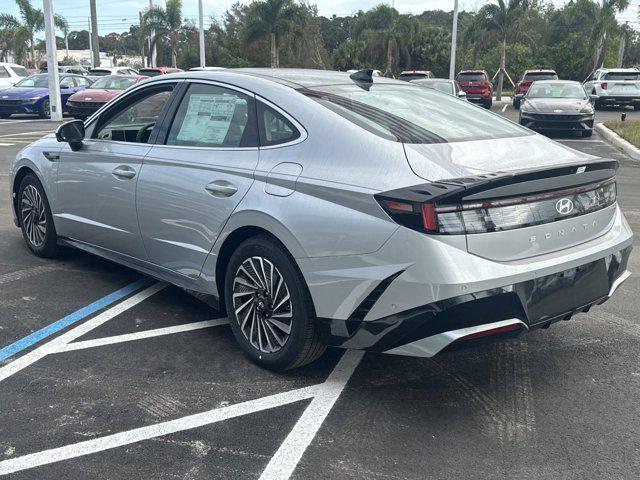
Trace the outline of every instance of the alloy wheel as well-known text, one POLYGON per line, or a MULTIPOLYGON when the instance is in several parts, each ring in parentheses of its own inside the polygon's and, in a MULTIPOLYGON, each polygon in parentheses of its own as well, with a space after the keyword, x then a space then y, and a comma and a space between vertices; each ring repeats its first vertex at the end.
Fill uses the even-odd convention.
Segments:
POLYGON ((274 353, 280 350, 286 343, 289 338, 291 331, 293 313, 290 293, 284 277, 271 261, 259 256, 254 256, 244 260, 236 272, 233 283, 233 303, 236 319, 244 336, 251 344, 255 348, 265 353, 274 353))
POLYGON ((20 209, 21 207, 21 221, 27 237, 34 247, 39 247, 43 245, 45 240, 47 228, 46 213, 45 206, 42 197, 36 188, 32 185, 27 185, 24 189, 21 198, 20 209))

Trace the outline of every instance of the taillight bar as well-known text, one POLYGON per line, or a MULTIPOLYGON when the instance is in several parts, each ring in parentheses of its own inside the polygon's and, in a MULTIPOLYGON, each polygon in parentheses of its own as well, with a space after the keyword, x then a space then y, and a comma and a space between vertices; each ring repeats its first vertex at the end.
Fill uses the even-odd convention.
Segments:
POLYGON ((526 227, 565 219, 593 212, 614 204, 617 198, 615 179, 611 179, 601 182, 543 193, 513 197, 484 200, 479 202, 463 202, 456 204, 441 204, 437 202, 414 202, 402 199, 377 198, 378 202, 394 221, 409 228, 431 234, 469 234, 494 232, 526 227), (567 199, 572 207, 568 210, 558 209, 556 199, 567 199))

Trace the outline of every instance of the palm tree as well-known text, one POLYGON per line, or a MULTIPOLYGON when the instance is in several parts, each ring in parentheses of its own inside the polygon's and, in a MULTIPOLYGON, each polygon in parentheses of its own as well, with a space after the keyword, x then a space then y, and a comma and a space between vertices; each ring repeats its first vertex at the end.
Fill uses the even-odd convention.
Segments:
POLYGON ((299 7, 291 0, 267 0, 263 2, 255 2, 250 5, 250 9, 247 16, 247 21, 244 32, 244 37, 246 42, 252 42, 265 37, 269 35, 270 43, 270 60, 271 68, 279 68, 279 58, 278 43, 280 38, 294 29, 294 22, 299 16, 299 7))
POLYGON ((410 57, 409 47, 417 32, 417 25, 413 18, 406 15, 400 15, 398 11, 388 5, 381 4, 366 13, 356 25, 354 32, 355 36, 365 40, 370 54, 381 51, 385 53, 385 76, 391 76, 394 70, 399 68, 401 57, 405 59, 406 65, 410 64, 410 57))
POLYGON ((143 14, 143 27, 147 35, 152 35, 150 52, 151 52, 162 37, 168 37, 170 41, 171 59, 172 67, 177 67, 177 45, 179 36, 179 32, 182 25, 182 0, 167 0, 165 8, 158 6, 151 7, 143 14))
MULTIPOLYGON (((18 57, 28 49, 30 53, 29 58, 30 66, 37 69, 37 62, 35 52, 35 35, 44 29, 44 15, 41 9, 32 7, 30 0, 15 0, 20 12, 20 19, 10 14, 0 14, 0 28, 11 30, 12 40, 12 48, 16 52, 18 57)), ((54 23, 56 27, 63 30, 68 29, 68 25, 65 19, 58 15, 54 15, 54 23)))
POLYGON ((630 0, 603 0, 593 24, 592 36, 591 41, 595 47, 593 71, 603 66, 604 61, 607 33, 609 30, 617 26, 616 13, 626 10, 630 4, 630 0))
POLYGON ((492 4, 486 5, 479 10, 478 14, 479 22, 486 31, 494 33, 498 38, 501 43, 501 55, 498 84, 496 95, 496 100, 501 100, 506 63, 506 52, 507 42, 517 37, 521 30, 525 15, 529 7, 529 0, 507 0, 508 4, 503 0, 497 0, 497 4, 492 4))

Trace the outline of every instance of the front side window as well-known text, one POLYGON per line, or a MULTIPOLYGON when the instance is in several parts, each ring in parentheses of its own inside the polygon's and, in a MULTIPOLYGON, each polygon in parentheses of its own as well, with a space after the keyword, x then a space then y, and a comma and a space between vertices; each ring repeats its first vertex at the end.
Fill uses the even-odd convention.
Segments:
POLYGON ((255 111, 252 97, 233 90, 213 85, 199 84, 195 83, 190 85, 188 90, 181 102, 170 129, 166 144, 180 146, 229 148, 250 147, 257 147, 257 137, 255 125, 255 111))
POLYGON ((304 94, 355 124, 373 133, 393 141, 408 143, 440 143, 492 139, 530 135, 530 131, 497 115, 451 96, 446 96, 432 90, 410 84, 374 84, 367 91, 355 85, 338 85, 299 90, 304 94))
POLYGON ((78 86, 86 86, 90 85, 89 80, 83 77, 75 77, 75 80, 78 86))
POLYGON ((60 80, 60 86, 62 87, 71 88, 75 86, 75 84, 73 78, 74 77, 66 77, 60 80))
POLYGON ((148 143, 152 131, 162 111, 170 97, 173 87, 172 85, 164 85, 140 93, 130 100, 126 101, 122 107, 117 106, 104 114, 105 118, 101 120, 93 135, 94 138, 105 140, 120 141, 138 143, 148 143))

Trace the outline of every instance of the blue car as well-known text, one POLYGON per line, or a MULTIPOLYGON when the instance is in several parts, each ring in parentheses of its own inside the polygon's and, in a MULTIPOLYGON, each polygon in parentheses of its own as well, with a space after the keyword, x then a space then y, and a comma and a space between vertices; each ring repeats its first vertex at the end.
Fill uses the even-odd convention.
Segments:
MULTIPOLYGON (((13 114, 37 114, 42 118, 49 118, 50 114, 50 109, 48 83, 48 78, 47 74, 35 74, 24 79, 17 83, 12 87, 4 90, 0 90, 0 118, 8 118, 13 114)), ((62 104, 62 109, 65 110, 66 103, 69 97, 75 93, 87 87, 92 83, 90 79, 77 74, 60 74, 60 84, 62 104)))

